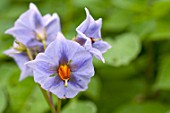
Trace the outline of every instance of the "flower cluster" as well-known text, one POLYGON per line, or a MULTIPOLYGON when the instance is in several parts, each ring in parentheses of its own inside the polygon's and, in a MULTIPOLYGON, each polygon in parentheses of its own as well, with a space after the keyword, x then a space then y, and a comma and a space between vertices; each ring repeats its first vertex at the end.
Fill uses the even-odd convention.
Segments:
POLYGON ((111 47, 107 42, 103 41, 101 37, 101 33, 102 19, 98 19, 96 22, 90 14, 87 8, 85 8, 86 13, 87 17, 76 29, 77 35, 73 40, 67 40, 64 36, 61 31, 60 24, 60 20, 57 14, 55 13, 52 15, 48 14, 43 17, 36 6, 31 2, 29 10, 24 13, 18 18, 13 27, 6 31, 6 33, 12 35, 15 39, 13 47, 3 52, 14 59, 21 70, 20 81, 29 76, 33 75, 35 82, 41 85, 42 88, 54 94, 60 98, 72 98, 77 95, 79 91, 83 91, 87 89, 90 79, 94 74, 94 69, 92 61, 94 56, 100 60, 105 61, 102 55, 104 53, 111 47))
POLYGON ((60 32, 60 21, 58 16, 55 12, 53 15, 48 14, 44 16, 41 15, 36 6, 32 3, 30 3, 30 5, 29 10, 22 14, 15 23, 13 27, 7 30, 6 33, 11 35, 16 38, 15 39, 14 43, 12 48, 4 52, 7 55, 13 58, 16 62, 21 70, 20 80, 22 80, 28 76, 31 75, 33 75, 32 69, 31 69, 27 66, 23 65, 30 60, 33 60, 37 54, 44 51, 43 45, 44 46, 48 46, 51 42, 55 40, 56 37, 58 32, 60 32))

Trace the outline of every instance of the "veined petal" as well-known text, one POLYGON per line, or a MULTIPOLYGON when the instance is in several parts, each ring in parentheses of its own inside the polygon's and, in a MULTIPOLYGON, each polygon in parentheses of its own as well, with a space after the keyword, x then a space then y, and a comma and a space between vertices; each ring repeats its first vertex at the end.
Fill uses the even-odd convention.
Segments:
POLYGON ((94 25, 93 23, 90 27, 89 31, 87 31, 87 36, 90 36, 94 38, 101 38, 101 31, 102 23, 102 19, 100 18, 94 22, 96 23, 94 25))
POLYGON ((59 78, 60 77, 56 75, 56 76, 45 78, 45 82, 44 80, 42 84, 41 82, 42 89, 43 88, 47 90, 52 89, 50 88, 58 86, 62 83, 60 82, 64 82, 59 78))
POLYGON ((65 98, 65 94, 66 90, 65 89, 64 82, 60 82, 58 85, 50 88, 49 91, 56 95, 57 97, 63 99, 61 98, 65 98))
POLYGON ((5 51, 4 54, 5 54, 13 58, 19 67, 21 71, 20 78, 20 80, 22 80, 29 76, 32 76, 33 74, 32 70, 28 67, 24 65, 25 63, 29 61, 29 59, 26 54, 27 53, 20 53, 14 49, 12 48, 10 49, 5 51))
POLYGON ((62 83, 63 81, 59 78, 60 77, 56 75, 56 76, 49 77, 44 74, 45 73, 40 73, 36 71, 34 71, 34 81, 40 84, 43 89, 48 90, 53 87, 55 87, 59 85, 61 81, 62 83))
POLYGON ((46 30, 46 34, 48 38, 47 39, 47 44, 48 44, 55 40, 55 39, 57 35, 57 33, 61 31, 60 22, 59 16, 55 13, 50 17, 52 18, 47 17, 49 18, 47 22, 46 20, 46 25, 45 26, 46 30))
POLYGON ((50 59, 45 60, 47 61, 42 60, 33 60, 26 63, 25 65, 31 68, 35 71, 46 75, 47 76, 49 76, 56 73, 57 71, 57 69, 55 68, 58 68, 49 62, 48 61, 50 59))
POLYGON ((94 69, 92 61, 92 57, 91 59, 87 59, 82 61, 78 61, 74 64, 72 63, 70 67, 72 71, 72 74, 75 75, 81 75, 79 77, 83 76, 82 77, 85 76, 83 77, 89 78, 93 76, 94 74, 94 69), (80 64, 77 64, 78 63, 80 64))
POLYGON ((33 70, 30 68, 26 66, 24 66, 21 72, 19 80, 21 81, 27 77, 29 76, 33 76, 33 70))
MULTIPOLYGON (((96 21, 95 21, 91 15, 90 14, 87 8, 85 8, 86 14, 86 18, 76 29, 77 32, 79 31, 86 35, 87 37, 92 38, 90 37, 95 38, 101 38, 101 30, 100 32, 102 24, 102 19, 101 18, 96 21)), ((78 37, 79 37, 79 33, 78 32, 78 37)))
MULTIPOLYGON (((87 66, 87 62, 91 62, 92 64, 92 59, 93 59, 91 54, 85 50, 79 50, 81 49, 77 50, 75 54, 71 57, 71 60, 70 67, 73 72, 77 71, 85 65, 87 66)), ((92 69, 93 69, 93 67, 89 68, 92 69)))
POLYGON ((93 48, 88 51, 93 54, 96 58, 100 60, 104 63, 105 63, 105 60, 102 54, 98 49, 93 48))
POLYGON ((81 75, 76 73, 72 73, 71 78, 69 82, 72 86, 74 86, 75 89, 80 89, 78 90, 83 91, 87 89, 88 87, 88 83, 90 82, 90 78, 92 78, 85 75, 81 75))
POLYGON ((30 3, 29 6, 29 8, 35 11, 37 11, 37 13, 40 13, 38 9, 34 3, 30 3))
POLYGON ((39 53, 35 59, 35 60, 40 61, 41 61, 47 62, 54 66, 58 66, 59 65, 58 62, 54 62, 53 59, 51 59, 46 55, 43 53, 39 53))
POLYGON ((67 62, 68 62, 68 59, 66 55, 68 53, 64 52, 67 51, 66 44, 66 40, 62 33, 60 32, 58 32, 56 39, 50 44, 49 45, 45 52, 45 53, 48 57, 52 59, 56 62, 58 61, 59 62, 64 62, 62 63, 67 62), (58 49, 55 49, 56 48, 58 49))
POLYGON ((29 43, 34 37, 35 39, 35 35, 33 31, 23 27, 13 27, 9 29, 5 32, 8 34, 10 34, 15 37, 17 41, 24 43, 23 44, 27 46, 28 45, 28 41, 29 43))
POLYGON ((95 44, 94 42, 92 46, 100 51, 101 53, 105 53, 107 50, 111 48, 111 45, 104 41, 96 41, 95 44))
POLYGON ((72 98, 76 96, 78 94, 79 90, 74 87, 76 86, 73 86, 69 81, 68 86, 69 87, 65 87, 64 84, 64 82, 60 82, 60 84, 56 86, 50 88, 49 91, 55 94, 56 95, 58 95, 56 96, 62 99, 63 98, 72 98))
POLYGON ((30 29, 31 30, 36 30, 36 29, 41 27, 44 26, 43 23, 42 19, 43 20, 42 16, 35 5, 32 3, 30 3, 30 9, 21 15, 15 23, 16 28, 17 27, 21 26, 25 26, 25 27, 30 29))
POLYGON ((24 66, 24 62, 25 63, 29 61, 29 59, 26 54, 27 53, 21 53, 12 48, 10 49, 9 49, 3 52, 5 53, 3 54, 7 54, 5 55, 12 57, 15 61, 21 70, 23 70, 24 66))

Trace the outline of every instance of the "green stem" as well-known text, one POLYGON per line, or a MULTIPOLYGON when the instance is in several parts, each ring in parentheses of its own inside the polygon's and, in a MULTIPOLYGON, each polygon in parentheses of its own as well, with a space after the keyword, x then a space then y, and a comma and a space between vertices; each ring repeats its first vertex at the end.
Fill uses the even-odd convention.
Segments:
POLYGON ((60 113, 61 109, 61 100, 62 99, 58 98, 58 104, 57 109, 57 113, 60 113))
POLYGON ((57 111, 56 111, 54 103, 53 104, 52 93, 51 92, 47 92, 49 93, 49 98, 51 107, 52 113, 57 113, 57 111))
POLYGON ((46 49, 47 45, 45 40, 42 40, 43 45, 44 47, 44 51, 46 49))
POLYGON ((147 61, 148 59, 147 63, 148 62, 147 66, 146 75, 146 93, 145 91, 146 94, 145 95, 149 98, 151 95, 152 86, 153 82, 154 74, 154 52, 152 43, 148 43, 150 44, 146 47, 149 47, 146 49, 148 49, 147 53, 148 57, 147 61))
MULTIPOLYGON (((43 95, 46 101, 51 109, 52 113, 57 113, 55 109, 55 107, 52 100, 52 95, 49 91, 49 95, 46 93, 48 92, 44 90, 44 88, 43 90, 39 84, 39 88, 40 88, 43 95)), ((28 49, 30 48, 26 48, 26 51, 28 56, 30 60, 33 60, 33 58, 30 50, 28 49)), ((43 45, 44 45, 44 49, 46 49, 46 42, 44 42, 43 45)))
POLYGON ((39 84, 38 83, 40 90, 41 88, 41 91, 43 95, 49 106, 50 106, 50 103, 49 98, 46 91, 44 89, 43 90, 39 84))
POLYGON ((39 88, 40 88, 43 95, 50 108, 52 112, 53 113, 57 113, 55 109, 54 104, 52 102, 50 97, 49 96, 51 95, 48 96, 47 92, 43 89, 42 89, 40 85, 39 84, 39 88))
POLYGON ((32 60, 33 60, 33 58, 30 50, 28 49, 30 48, 26 48, 26 51, 29 59, 32 60))

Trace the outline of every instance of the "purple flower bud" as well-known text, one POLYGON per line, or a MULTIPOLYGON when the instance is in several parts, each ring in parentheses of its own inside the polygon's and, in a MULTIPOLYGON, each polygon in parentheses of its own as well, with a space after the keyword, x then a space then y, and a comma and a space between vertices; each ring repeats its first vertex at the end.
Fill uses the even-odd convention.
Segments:
POLYGON ((105 61, 102 55, 104 53, 110 48, 112 47, 106 42, 102 40, 101 36, 101 32, 102 20, 101 18, 95 21, 91 15, 90 14, 87 8, 85 8, 87 18, 86 16, 86 18, 76 29, 76 30, 78 34, 78 35, 75 40, 83 46, 91 53, 97 58, 103 61, 104 63, 105 61))
POLYGON ((55 41, 50 44, 47 48, 44 53, 39 53, 35 59, 36 60, 29 61, 26 65, 33 69, 34 77, 35 82, 39 83, 43 89, 47 90, 51 92, 60 98, 72 98, 77 95, 79 91, 83 91, 87 89, 90 79, 94 74, 94 68, 92 62, 92 55, 84 49, 84 48, 74 41, 66 40, 64 36, 59 32, 55 41))

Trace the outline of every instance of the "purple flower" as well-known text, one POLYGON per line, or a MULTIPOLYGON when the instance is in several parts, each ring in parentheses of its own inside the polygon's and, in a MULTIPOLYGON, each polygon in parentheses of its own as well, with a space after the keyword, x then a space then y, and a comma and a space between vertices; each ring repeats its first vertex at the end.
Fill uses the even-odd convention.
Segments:
POLYGON ((101 36, 101 32, 102 20, 101 18, 95 21, 91 15, 90 14, 87 8, 85 8, 86 13, 87 17, 86 18, 76 29, 76 30, 78 34, 78 35, 75 40, 82 45, 91 53, 97 58, 103 61, 104 63, 105 61, 102 55, 104 53, 110 48, 112 47, 106 42, 102 40, 101 36))
POLYGON ((4 52, 7 55, 13 58, 19 67, 21 71, 20 80, 22 80, 28 76, 33 74, 31 70, 26 66, 23 64, 33 59, 28 58, 27 50, 29 49, 30 53, 33 58, 34 59, 37 54, 44 51, 43 46, 45 41, 45 45, 48 46, 49 44, 50 43, 55 40, 56 37, 58 32, 60 32, 60 22, 59 18, 57 14, 53 14, 53 15, 48 14, 42 17, 42 16, 35 5, 32 3, 30 3, 30 9, 21 15, 17 21, 15 22, 14 27, 11 28, 6 31, 7 34, 10 34, 14 36, 16 40, 12 48, 4 52), (17 43, 17 44, 15 43, 16 41, 17 43))
POLYGON ((13 46, 14 47, 8 50, 4 51, 4 55, 5 54, 13 58, 19 67, 21 71, 20 78, 20 80, 22 80, 28 76, 31 76, 33 74, 32 70, 28 67, 24 65, 24 64, 30 60, 28 57, 26 52, 21 52, 24 51, 25 51, 25 47, 24 46, 20 44, 20 46, 15 42, 14 42, 13 46))
POLYGON ((18 42, 20 42, 25 45, 25 46, 29 48, 29 47, 38 46, 38 45, 41 46, 43 45, 42 42, 45 41, 47 45, 53 41, 54 40, 55 40, 57 34, 60 30, 60 21, 58 16, 55 12, 53 15, 48 14, 44 16, 42 16, 36 6, 32 3, 30 3, 30 7, 29 10, 28 10, 20 16, 16 22, 15 21, 14 27, 11 28, 6 31, 7 34, 10 34, 14 36, 18 42))
POLYGON ((34 77, 35 82, 39 83, 43 89, 47 90, 51 92, 60 98, 72 98, 77 95, 79 91, 83 91, 87 89, 90 79, 94 74, 94 68, 92 62, 92 55, 84 49, 84 48, 74 41, 66 40, 64 36, 59 32, 55 41, 50 44, 47 48, 44 53, 39 53, 35 59, 25 64, 33 69, 34 77))

